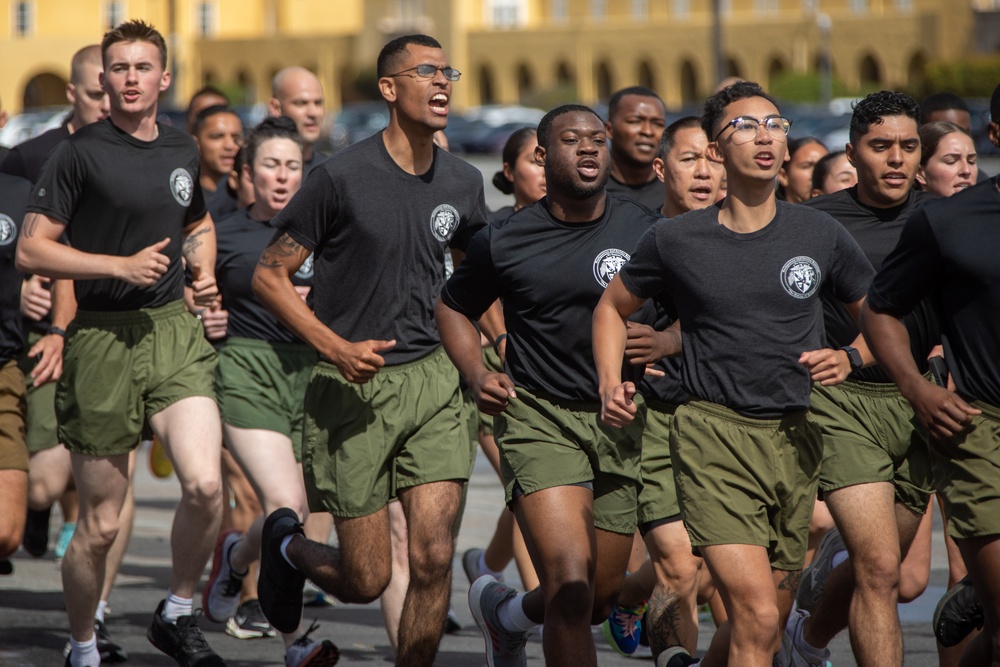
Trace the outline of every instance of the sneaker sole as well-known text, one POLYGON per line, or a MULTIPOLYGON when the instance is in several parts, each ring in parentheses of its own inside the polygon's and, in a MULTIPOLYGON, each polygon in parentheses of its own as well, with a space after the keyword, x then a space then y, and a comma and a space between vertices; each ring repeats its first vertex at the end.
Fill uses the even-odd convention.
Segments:
POLYGON ((225 633, 237 639, 246 640, 277 636, 273 630, 266 631, 254 630, 247 630, 238 625, 233 618, 227 619, 225 633))
MULTIPOLYGON (((279 509, 266 518, 262 532, 262 544, 258 585, 258 597, 265 617, 274 629, 285 634, 295 633, 298 629, 303 615, 303 592, 305 581, 305 574, 297 573, 296 579, 300 580, 290 587, 288 583, 278 581, 271 581, 270 575, 277 575, 271 570, 278 570, 281 564, 273 564, 272 559, 283 559, 279 551, 273 555, 270 543, 275 525, 280 519, 291 518, 298 522, 297 514, 287 508, 283 511, 279 509), (292 595, 287 594, 290 589, 297 589, 292 591, 292 595)), ((297 534, 302 534, 301 528, 297 534)))
POLYGON ((470 610, 475 621, 484 639, 484 647, 486 654, 488 667, 495 667, 493 652, 493 640, 491 636, 491 632, 483 616, 480 602, 484 589, 490 584, 494 582, 492 578, 484 575, 473 582, 470 588, 468 595, 470 610))
POLYGON ((223 559, 227 557, 226 553, 226 543, 230 535, 239 533, 238 529, 229 529, 222 533, 217 540, 213 553, 212 569, 207 582, 202 592, 204 616, 209 620, 216 623, 225 623, 238 609, 240 597, 236 596, 236 605, 231 611, 227 611, 218 617, 211 612, 209 601, 211 588, 217 581, 222 569, 223 559))
POLYGON ((325 640, 312 652, 301 661, 297 663, 297 667, 332 667, 338 663, 340 655, 339 650, 331 641, 325 640))
POLYGON ((955 646, 965 639, 977 627, 970 628, 968 632, 961 638, 947 637, 942 638, 942 634, 945 634, 941 625, 941 615, 944 609, 952 599, 966 592, 964 588, 965 585, 972 586, 963 579, 944 594, 936 606, 934 612, 932 619, 932 626, 936 639, 943 647, 948 648, 955 646))
POLYGON ((622 656, 631 657, 636 653, 634 651, 630 653, 623 650, 618 644, 614 637, 610 622, 606 620, 601 626, 604 637, 609 646, 622 656))
POLYGON ((801 585, 796 594, 795 601, 799 608, 810 612, 814 610, 822 594, 825 583, 833 569, 832 564, 832 558, 838 551, 846 549, 842 538, 839 533, 834 534, 835 527, 825 535, 818 546, 812 563, 803 574, 803 581, 807 572, 809 576, 809 586, 801 585), (815 581, 821 578, 824 586, 816 586, 815 581), (823 576, 823 568, 828 568, 823 576), (832 553, 826 553, 832 549, 832 553))

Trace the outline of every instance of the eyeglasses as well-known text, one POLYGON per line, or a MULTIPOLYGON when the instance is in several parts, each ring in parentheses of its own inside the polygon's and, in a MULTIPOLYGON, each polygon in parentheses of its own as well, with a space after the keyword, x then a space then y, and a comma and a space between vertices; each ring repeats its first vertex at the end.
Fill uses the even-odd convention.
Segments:
POLYGON ((786 118, 775 115, 760 119, 745 116, 737 117, 725 124, 713 141, 717 142, 724 132, 730 127, 734 128, 733 139, 734 143, 741 144, 746 143, 755 139, 760 128, 764 127, 772 137, 782 140, 786 137, 790 129, 792 121, 786 118))
POLYGON ((393 77, 405 74, 412 77, 424 79, 429 79, 435 77, 437 72, 441 71, 445 78, 451 81, 459 81, 462 72, 450 67, 438 67, 431 64, 423 64, 403 70, 386 76, 393 77), (415 70, 416 75, 409 74, 407 73, 415 70))

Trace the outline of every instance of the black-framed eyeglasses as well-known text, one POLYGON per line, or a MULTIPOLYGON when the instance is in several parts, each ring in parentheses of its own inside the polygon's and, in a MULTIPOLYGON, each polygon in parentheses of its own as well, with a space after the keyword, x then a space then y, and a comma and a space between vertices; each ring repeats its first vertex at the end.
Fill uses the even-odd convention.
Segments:
POLYGON ((738 144, 746 143, 755 139, 760 128, 764 127, 773 138, 783 140, 787 135, 793 121, 780 116, 774 115, 762 119, 758 119, 747 116, 737 117, 725 124, 713 141, 717 142, 724 132, 730 127, 734 128, 733 141, 738 144))
POLYGON ((393 77, 403 75, 412 76, 423 79, 429 79, 435 77, 437 72, 441 71, 445 78, 451 81, 458 81, 461 76, 461 72, 451 67, 440 67, 430 64, 422 64, 386 76, 393 77), (417 73, 414 75, 408 73, 413 71, 417 73))

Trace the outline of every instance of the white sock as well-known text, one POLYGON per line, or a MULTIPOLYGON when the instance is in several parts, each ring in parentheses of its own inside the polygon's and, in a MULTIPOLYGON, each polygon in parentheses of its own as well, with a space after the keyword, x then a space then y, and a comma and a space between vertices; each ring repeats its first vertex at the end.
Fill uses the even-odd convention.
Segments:
POLYGON ((108 605, 108 602, 104 600, 100 600, 95 615, 95 619, 101 621, 102 623, 105 622, 105 616, 108 605))
POLYGON ((521 593, 516 596, 501 602, 497 609, 497 617, 502 627, 508 631, 525 632, 534 628, 539 625, 526 616, 523 609, 523 601, 527 594, 521 593))
POLYGON ((285 537, 282 542, 280 547, 280 551, 282 556, 290 566, 297 570, 299 569, 291 561, 287 554, 287 547, 290 541, 297 535, 293 534, 285 537))
POLYGON ((101 659, 97 647, 97 639, 95 634, 90 639, 84 642, 79 642, 71 637, 70 640, 71 647, 70 664, 73 667, 99 667, 101 663, 101 659))
POLYGON ((503 577, 503 571, 494 571, 487 566, 485 562, 485 550, 480 554, 477 565, 480 576, 484 574, 488 574, 499 580, 503 577))
POLYGON ((178 618, 182 616, 191 616, 193 608, 193 598, 182 598, 173 594, 168 590, 165 604, 161 615, 164 620, 169 623, 176 624, 178 618))
POLYGON ((847 550, 842 550, 835 553, 831 560, 832 568, 835 568, 847 560, 849 556, 847 550))

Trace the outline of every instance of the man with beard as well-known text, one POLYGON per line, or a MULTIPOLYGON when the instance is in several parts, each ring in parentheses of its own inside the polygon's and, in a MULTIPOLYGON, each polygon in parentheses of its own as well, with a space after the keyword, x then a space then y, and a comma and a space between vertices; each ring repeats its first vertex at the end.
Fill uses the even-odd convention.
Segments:
MULTIPOLYGON (((506 501, 517 518, 542 586, 522 594, 485 575, 475 581, 469 595, 471 611, 485 636, 489 665, 524 665, 524 642, 531 629, 544 622, 544 651, 547 665, 596 666, 596 652, 590 626, 605 620, 620 590, 635 530, 642 418, 623 432, 601 425, 589 325, 595 304, 643 232, 655 222, 655 216, 637 203, 605 193, 611 165, 605 128, 591 108, 569 104, 550 111, 539 124, 535 160, 545 168, 546 196, 475 236, 466 259, 445 286, 436 310, 444 347, 468 383, 481 410, 497 416, 493 429, 499 446, 506 501), (479 337, 474 324, 498 298, 502 303, 506 328, 506 366, 510 374, 488 372, 483 365, 479 337)), ((652 323, 652 308, 643 315, 652 323)))
MULTIPOLYGON (((730 619, 716 634, 701 664, 705 666, 769 667, 780 644, 781 628, 791 609, 793 591, 805 558, 812 501, 815 496, 821 453, 819 434, 807 415, 810 380, 829 380, 831 365, 822 353, 823 313, 819 293, 825 288, 857 313, 873 270, 844 229, 827 215, 775 200, 774 181, 783 159, 790 121, 781 116, 776 104, 756 83, 739 81, 708 99, 702 119, 711 157, 724 162, 730 191, 722 207, 712 206, 657 223, 640 241, 629 261, 608 288, 594 313, 594 348, 605 424, 628 428, 637 414, 634 383, 622 380, 621 365, 627 342, 626 318, 652 298, 675 309, 683 331, 682 387, 693 398, 676 409, 670 435, 670 453, 683 517, 692 545, 706 561, 730 619)), ((680 667, 697 663, 683 646, 674 646, 657 655, 657 667, 680 667)), ((682 352, 679 339, 672 352, 682 352)))
POLYGON ((343 602, 367 603, 379 597, 389 584, 392 566, 387 503, 397 497, 406 516, 410 578, 399 626, 396 665, 432 665, 444 627, 449 598, 454 525, 464 484, 472 471, 474 445, 462 420, 462 402, 457 372, 442 350, 432 308, 444 279, 442 256, 449 246, 460 257, 473 233, 487 222, 482 178, 478 170, 434 145, 433 134, 446 127, 452 86, 461 73, 450 66, 439 42, 425 35, 407 35, 387 43, 378 57, 379 88, 389 107, 390 123, 385 130, 338 153, 320 166, 273 222, 279 236, 262 254, 252 282, 258 298, 285 326, 321 354, 306 391, 302 462, 310 510, 333 514, 340 548, 307 540, 299 516, 287 507, 271 513, 263 528, 259 589, 260 605, 271 624, 281 632, 294 632, 302 617, 304 577, 343 602), (291 278, 314 249, 313 312, 296 293, 291 278))
POLYGON ((656 212, 663 203, 663 190, 654 170, 653 165, 666 123, 666 112, 664 104, 658 95, 648 88, 637 86, 620 90, 613 94, 609 102, 608 117, 605 126, 611 145, 612 168, 606 191, 634 200, 656 212))
MULTIPOLYGON (((819 544, 813 564, 804 574, 797 597, 800 613, 792 618, 788 628, 789 650, 810 661, 825 659, 830 640, 848 626, 855 658, 863 667, 903 665, 902 633, 897 610, 900 567, 928 505, 932 483, 926 430, 915 421, 913 410, 890 377, 879 367, 866 368, 873 360, 853 315, 824 294, 824 312, 829 356, 835 363, 841 384, 817 383, 813 388, 811 413, 823 432, 824 451, 819 488, 837 526, 819 544)), ((919 107, 914 99, 897 92, 883 91, 871 94, 856 104, 852 117, 847 155, 859 174, 857 186, 809 200, 804 205, 830 214, 846 228, 877 270, 898 241, 903 225, 931 196, 912 188, 920 160, 919 107)), ((914 362, 926 373, 928 353, 939 341, 938 324, 927 300, 905 318, 914 362)), ((790 655, 782 655, 780 665, 794 664, 790 655)))

